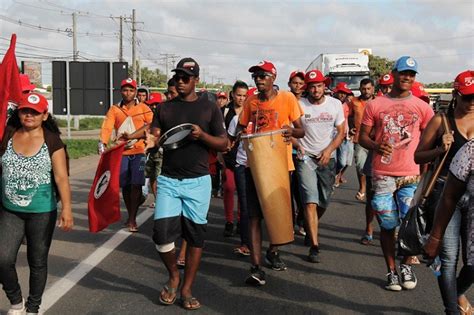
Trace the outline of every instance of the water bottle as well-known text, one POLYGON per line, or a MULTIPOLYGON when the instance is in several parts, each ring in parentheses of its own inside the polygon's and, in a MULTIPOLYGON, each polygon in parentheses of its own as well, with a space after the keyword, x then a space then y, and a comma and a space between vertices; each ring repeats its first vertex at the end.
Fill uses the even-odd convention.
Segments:
POLYGON ((102 144, 102 141, 99 141, 98 144, 98 152, 100 156, 105 150, 105 146, 103 142, 102 144))
MULTIPOLYGON (((381 159, 381 163, 386 164, 390 164, 392 159, 393 151, 392 152, 390 155, 386 156, 382 156, 381 159)), ((392 150, 395 143, 395 139, 392 137, 390 137, 388 143, 392 146, 392 150)))
POLYGON ((438 277, 441 275, 441 261, 439 257, 440 256, 436 256, 433 260, 429 265, 429 267, 432 271, 435 276, 438 277))

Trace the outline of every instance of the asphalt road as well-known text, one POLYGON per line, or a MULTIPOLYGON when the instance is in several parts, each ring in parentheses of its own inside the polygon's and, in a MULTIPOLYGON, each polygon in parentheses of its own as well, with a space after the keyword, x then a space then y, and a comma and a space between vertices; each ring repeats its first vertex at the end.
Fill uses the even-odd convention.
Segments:
MULTIPOLYGON (((306 261, 307 249, 303 244, 303 238, 298 236, 293 244, 281 248, 282 257, 288 266, 288 270, 279 272, 266 268, 267 286, 256 288, 246 286, 244 282, 250 267, 249 259, 235 256, 231 251, 239 242, 238 237, 223 238, 224 213, 221 199, 212 199, 206 243, 202 261, 193 292, 203 305, 199 312, 203 314, 428 314, 443 314, 443 309, 435 278, 431 271, 423 265, 417 266, 418 286, 413 291, 390 292, 383 289, 386 270, 378 240, 370 247, 358 244, 365 224, 363 204, 355 200, 356 182, 354 171, 349 169, 349 182, 336 190, 332 203, 322 219, 320 235, 322 261, 318 264, 312 264, 306 261)), ((43 303, 47 314, 180 314, 185 312, 179 305, 163 306, 158 303, 159 292, 168 277, 151 240, 152 220, 148 217, 152 210, 145 206, 141 208, 141 218, 144 222, 137 234, 131 234, 121 229, 120 222, 97 234, 89 233, 87 219, 87 197, 98 160, 95 156, 72 161, 71 176, 76 227, 73 232, 67 233, 56 230, 49 260, 49 277, 43 303)), ((21 247, 17 265, 24 296, 28 291, 27 279, 28 273, 25 247, 21 247)), ((9 306, 4 294, 0 294, 0 313, 5 313, 9 306)), ((150 197, 147 204, 153 201, 150 197)))

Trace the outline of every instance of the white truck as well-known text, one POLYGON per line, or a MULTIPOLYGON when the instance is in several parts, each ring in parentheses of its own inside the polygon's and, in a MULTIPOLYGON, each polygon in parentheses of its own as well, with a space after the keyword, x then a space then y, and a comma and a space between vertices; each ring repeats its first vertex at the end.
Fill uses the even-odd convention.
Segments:
POLYGON ((307 68, 306 71, 316 69, 322 72, 325 76, 330 77, 332 82, 329 87, 331 90, 340 82, 345 82, 349 88, 353 91, 355 96, 359 96, 360 94, 359 89, 360 81, 365 78, 369 78, 369 65, 368 67, 369 60, 367 55, 360 53, 348 53, 346 54, 320 54, 317 58, 313 60, 307 68))

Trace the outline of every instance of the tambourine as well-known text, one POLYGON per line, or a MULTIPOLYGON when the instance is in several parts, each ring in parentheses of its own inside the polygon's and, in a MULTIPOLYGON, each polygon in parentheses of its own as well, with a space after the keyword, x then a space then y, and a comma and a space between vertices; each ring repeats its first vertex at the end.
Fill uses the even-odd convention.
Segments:
POLYGON ((163 148, 163 150, 173 150, 183 146, 188 143, 191 139, 188 137, 193 130, 193 125, 189 123, 185 123, 176 126, 172 128, 167 131, 162 135, 160 137, 158 141, 159 146, 163 148))

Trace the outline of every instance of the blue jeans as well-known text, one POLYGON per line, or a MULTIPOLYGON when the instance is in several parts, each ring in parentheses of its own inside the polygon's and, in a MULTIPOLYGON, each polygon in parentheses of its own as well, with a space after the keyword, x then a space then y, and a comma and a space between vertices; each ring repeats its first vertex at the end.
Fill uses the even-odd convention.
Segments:
MULTIPOLYGON (((467 222, 468 196, 466 193, 458 203, 455 211, 446 229, 439 254, 441 262, 441 274, 438 278, 438 283, 446 314, 459 314, 457 307, 457 298, 467 290, 472 282, 469 276, 469 267, 465 265, 456 281, 457 268, 460 245, 461 242, 462 246, 463 260, 465 264, 465 242, 467 235, 467 222)), ((436 196, 440 197, 443 189, 444 184, 443 180, 438 179, 434 188, 431 196, 436 196)))
POLYGON ((245 245, 249 247, 250 243, 249 242, 249 217, 247 203, 246 191, 246 187, 245 166, 239 165, 234 168, 234 178, 237 192, 240 205, 240 229, 241 245, 245 245))
POLYGON ((33 313, 38 312, 47 279, 47 265, 48 255, 56 222, 57 210, 45 213, 29 213, 11 212, 1 208, 0 213, 0 282, 11 304, 18 304, 22 302, 22 294, 18 279, 16 268, 16 263, 17 255, 23 238, 26 234, 27 246, 27 258, 30 271, 30 276, 29 280, 30 290, 26 305, 27 311, 33 313))

